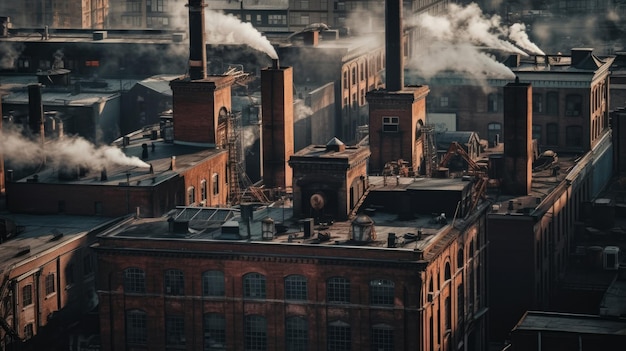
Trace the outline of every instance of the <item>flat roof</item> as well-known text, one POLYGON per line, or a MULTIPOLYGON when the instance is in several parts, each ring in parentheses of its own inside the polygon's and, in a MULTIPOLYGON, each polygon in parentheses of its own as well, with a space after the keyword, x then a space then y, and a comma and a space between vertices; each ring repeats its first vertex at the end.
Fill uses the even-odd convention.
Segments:
MULTIPOLYGON (((59 167, 49 162, 49 166, 37 173, 37 182, 52 184, 74 184, 108 186, 153 186, 178 175, 186 170, 195 166, 199 163, 218 154, 227 152, 227 150, 195 146, 189 146, 166 142, 160 137, 158 126, 152 126, 128 135, 129 142, 128 146, 123 146, 123 139, 118 139, 113 145, 101 146, 99 150, 106 150, 90 159, 88 154, 81 154, 87 164, 92 165, 81 170, 78 165, 71 167, 65 167, 60 171, 59 167), (148 157, 142 158, 144 143, 147 147, 148 157), (171 170, 172 158, 175 157, 175 169, 171 170), (152 139, 153 130, 157 135, 157 139, 152 139), (79 177, 71 177, 74 172, 78 173, 79 177), (107 177, 102 178, 104 169, 107 177)), ((18 182, 26 182, 33 181, 33 174, 28 177, 18 180, 18 182)))
POLYGON ((514 327, 513 332, 518 331, 544 331, 583 334, 620 335, 626 335, 626 319, 610 318, 605 318, 598 316, 577 314, 559 313, 528 311, 522 318, 518 324, 514 327))
POLYGON ((0 245, 0 269, 5 272, 11 267, 32 258, 36 257, 78 238, 93 230, 113 221, 113 218, 94 216, 46 215, 36 215, 5 213, 0 213, 0 218, 14 223, 18 228, 18 234, 0 245), (29 252, 19 255, 25 248, 29 248, 29 252))

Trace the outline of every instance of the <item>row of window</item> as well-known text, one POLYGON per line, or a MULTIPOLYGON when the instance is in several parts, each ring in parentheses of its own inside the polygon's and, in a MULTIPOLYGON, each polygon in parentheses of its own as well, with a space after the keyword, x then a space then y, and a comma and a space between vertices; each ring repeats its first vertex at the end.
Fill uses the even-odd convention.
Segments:
MULTIPOLYGON (((233 349, 226 338, 226 319, 224 315, 215 313, 205 313, 203 317, 203 350, 207 351, 233 349)), ((244 349, 259 351, 268 349, 268 330, 266 317, 259 315, 247 315, 244 320, 243 332, 244 336, 244 349)), ((309 324, 306 316, 293 316, 285 319, 285 330, 284 334, 285 350, 304 351, 309 349, 309 324)), ((134 309, 126 311, 126 344, 146 345, 148 340, 148 316, 146 312, 134 309)), ((336 320, 327 324, 327 350, 351 350, 352 344, 351 325, 341 320, 336 320)), ((165 319, 165 342, 167 346, 186 346, 185 327, 185 318, 181 315, 168 315, 165 319)), ((394 350, 394 330, 392 326, 385 324, 376 324, 371 327, 371 349, 379 351, 394 350)))
MULTIPOLYGON (((532 135, 533 139, 537 139, 540 145, 559 145, 559 125, 556 123, 548 123, 546 126, 545 140, 543 133, 543 129, 541 125, 534 124, 532 127, 532 135)), ((565 129, 566 134, 565 139, 565 146, 570 147, 579 147, 583 145, 583 131, 582 126, 567 126, 565 129)), ((502 123, 488 123, 488 135, 487 137, 490 142, 500 138, 502 131, 502 123)))
MULTIPOLYGON (((533 113, 542 114, 555 115, 559 114, 559 92, 549 92, 545 94, 545 106, 544 103, 544 95, 540 93, 532 93, 532 109, 533 113)), ((576 117, 582 115, 582 105, 583 99, 582 95, 576 94, 567 94, 565 101, 565 116, 576 117)), ((487 100, 487 112, 503 112, 503 95, 499 93, 493 93, 488 95, 487 100)), ((448 97, 441 97, 440 103, 442 107, 446 107, 450 104, 448 101, 448 97)))
MULTIPOLYGON (((204 203, 207 199, 208 186, 206 178, 200 181, 200 201, 204 203)), ((215 196, 219 194, 219 173, 214 173, 211 178, 212 190, 212 195, 215 196)), ((194 186, 191 186, 187 188, 188 205, 192 205, 196 203, 196 190, 194 186)))
MULTIPOLYGON (((370 300, 371 305, 390 306, 394 305, 395 289, 395 282, 384 279, 374 279, 369 282, 370 300)), ((350 294, 351 286, 349 279, 341 277, 331 277, 326 282, 326 298, 328 303, 334 303, 343 304, 351 302, 350 294)), ((308 301, 308 283, 306 277, 299 275, 289 275, 284 278, 284 300, 308 301)), ((208 297, 225 297, 225 284, 224 273, 220 271, 207 271, 202 274, 202 295, 208 297)), ((243 276, 243 297, 251 299, 266 299, 266 277, 260 273, 252 272, 243 276)), ((132 293, 141 294, 146 293, 146 276, 144 271, 138 268, 132 267, 124 270, 124 289, 126 293, 132 293)), ((168 295, 185 296, 184 273, 180 270, 170 269, 165 271, 164 280, 164 293, 168 295)))

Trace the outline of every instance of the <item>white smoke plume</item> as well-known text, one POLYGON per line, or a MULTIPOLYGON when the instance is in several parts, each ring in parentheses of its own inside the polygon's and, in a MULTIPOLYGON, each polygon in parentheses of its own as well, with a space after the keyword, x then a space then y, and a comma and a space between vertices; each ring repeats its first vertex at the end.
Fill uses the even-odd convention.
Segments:
POLYGON ((273 59, 278 59, 277 53, 268 39, 264 36, 248 22, 243 22, 233 15, 225 14, 221 12, 207 10, 205 13, 205 26, 207 43, 212 44, 244 44, 265 53, 273 59))
POLYGON ((415 52, 407 63, 407 68, 415 69, 423 77, 427 79, 442 71, 452 71, 461 72, 470 77, 479 80, 483 80, 487 78, 503 78, 510 79, 515 77, 512 71, 491 55, 485 52, 488 49, 527 56, 527 53, 508 40, 514 40, 517 44, 534 53, 542 52, 536 47, 532 50, 531 42, 525 34, 523 25, 508 28, 501 23, 501 19, 498 15, 490 16, 485 15, 477 4, 472 3, 464 7, 454 4, 450 4, 446 12, 439 16, 423 14, 405 20, 405 25, 417 27, 419 33, 416 37, 415 52), (510 37, 511 33, 514 39, 510 37))
POLYGON ((535 44, 531 42, 526 32, 526 28, 524 24, 516 23, 511 25, 509 29, 509 38, 514 41, 516 45, 529 52, 533 54, 544 55, 546 54, 535 44))
POLYGON ((41 144, 22 135, 18 129, 5 129, 0 132, 0 151, 6 160, 19 167, 31 166, 39 164, 45 159, 47 164, 54 166, 76 166, 85 167, 92 170, 99 170, 115 165, 141 167, 149 167, 149 165, 138 158, 133 156, 129 157, 116 147, 107 145, 101 146, 94 145, 85 139, 78 137, 67 137, 46 142, 43 148, 41 144))
POLYGON ((310 116, 313 114, 313 110, 308 106, 306 104, 304 100, 300 99, 296 99, 294 102, 294 122, 299 120, 310 116))
POLYGON ((16 67, 15 63, 24 48, 23 44, 2 42, 0 45, 0 69, 12 69, 16 67))

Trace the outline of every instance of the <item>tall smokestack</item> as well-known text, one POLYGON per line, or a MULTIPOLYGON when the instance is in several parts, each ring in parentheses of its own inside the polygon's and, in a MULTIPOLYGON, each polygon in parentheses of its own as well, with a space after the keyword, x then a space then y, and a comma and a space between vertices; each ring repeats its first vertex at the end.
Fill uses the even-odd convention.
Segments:
POLYGON ((515 83, 509 83, 503 88, 504 108, 504 161, 505 172, 502 189, 505 194, 509 195, 524 196, 529 194, 531 190, 533 153, 532 148, 532 88, 530 83, 522 83, 516 78, 515 83))
POLYGON ((206 67, 207 65, 205 39, 205 30, 204 7, 205 7, 204 0, 189 0, 188 4, 189 12, 189 75, 191 80, 197 80, 206 78, 206 67))
POLYGON ((42 101, 41 88, 41 84, 32 84, 28 86, 29 100, 29 126, 32 133, 40 133, 41 126, 44 122, 43 106, 42 101))
MULTIPOLYGON (((4 160, 2 152, 0 152, 0 194, 3 194, 5 191, 5 181, 4 164, 4 160)), ((0 134, 2 131, 2 108, 1 95, 0 98, 0 134)))
POLYGON ((401 91, 404 87, 404 80, 403 57, 404 57, 402 39, 402 0, 386 0, 385 9, 385 38, 386 42, 385 46, 386 62, 386 87, 387 91, 401 91))

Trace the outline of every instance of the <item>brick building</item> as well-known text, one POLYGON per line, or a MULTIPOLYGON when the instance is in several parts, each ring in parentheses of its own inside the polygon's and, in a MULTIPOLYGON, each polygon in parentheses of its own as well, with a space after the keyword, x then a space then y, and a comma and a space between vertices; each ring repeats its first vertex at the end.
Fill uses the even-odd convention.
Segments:
MULTIPOLYGON (((550 149, 560 152, 584 152, 592 148, 597 144, 608 127, 609 97, 609 74, 614 57, 600 57, 594 54, 591 49, 581 48, 572 48, 570 55, 536 55, 524 58, 512 54, 505 63, 519 79, 523 83, 530 83, 533 87, 533 97, 532 110, 533 115, 532 136, 536 139, 541 149, 550 149)), ((433 77, 428 82, 430 92, 427 103, 427 115, 455 114, 457 130, 470 130, 478 132, 481 138, 493 143, 503 136, 503 97, 502 88, 509 82, 504 79, 490 79, 480 82, 472 82, 460 75, 449 73, 433 77)), ((409 81, 418 83, 422 81, 410 76, 409 81)))
POLYGON ((372 217, 360 213, 351 220, 316 225, 312 218, 292 218, 290 208, 257 205, 241 216, 230 209, 204 208, 180 208, 168 218, 134 219, 101 235, 95 247, 98 257, 102 351, 129 348, 162 350, 174 347, 187 350, 254 349, 263 350, 286 349, 446 349, 462 342, 470 349, 485 350, 487 294, 485 203, 471 215, 453 220, 457 203, 465 197, 470 183, 457 179, 423 179, 403 178, 385 185, 381 177, 370 177, 372 188, 365 205, 372 217), (418 206, 418 199, 435 199, 439 201, 424 200, 442 214, 435 217, 418 206), (279 232, 272 225, 282 217, 285 228, 279 232), (442 193, 448 193, 451 201, 442 201, 442 193))
MULTIPOLYGON (((0 216, 0 234, 2 266, 2 276, 0 294, 0 344, 3 350, 60 350, 69 348, 69 335, 75 332, 71 326, 88 313, 93 313, 98 303, 96 288, 96 258, 89 246, 94 242, 97 234, 115 222, 112 218, 103 217, 57 216, 40 216, 11 214, 0 216)), ((91 334, 84 335, 84 340, 97 333, 97 324, 83 325, 85 333, 91 326, 91 334)))

